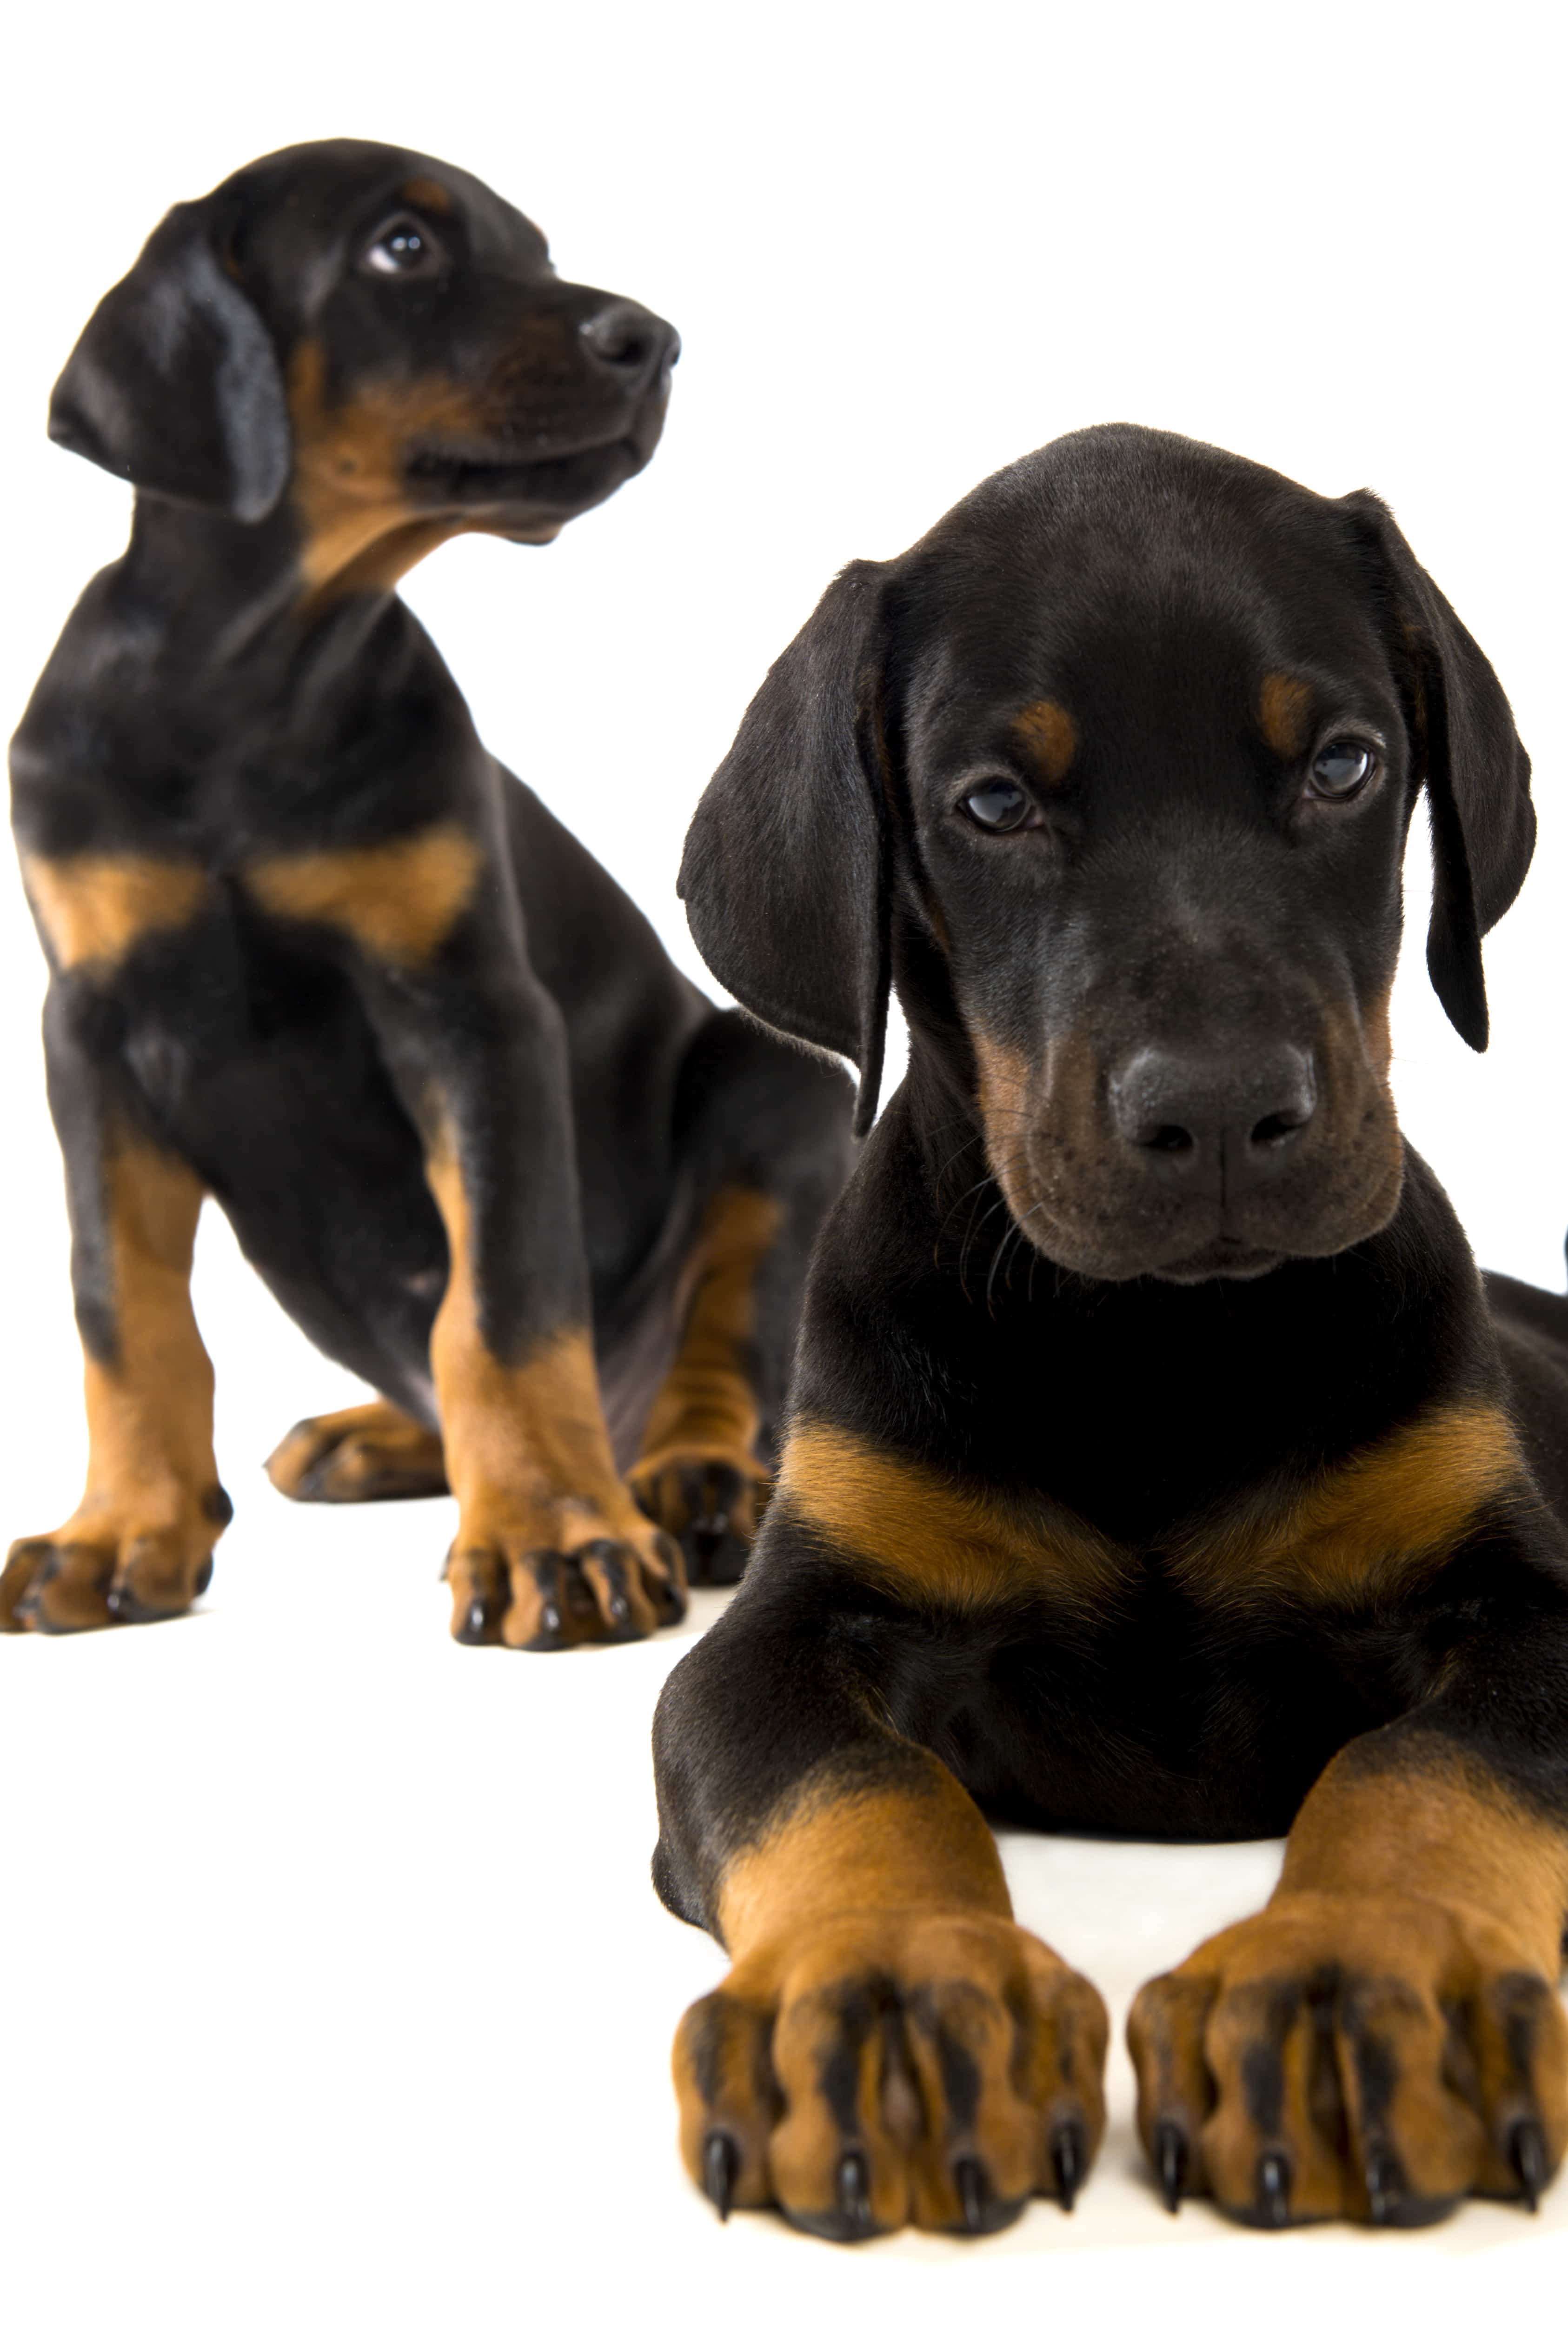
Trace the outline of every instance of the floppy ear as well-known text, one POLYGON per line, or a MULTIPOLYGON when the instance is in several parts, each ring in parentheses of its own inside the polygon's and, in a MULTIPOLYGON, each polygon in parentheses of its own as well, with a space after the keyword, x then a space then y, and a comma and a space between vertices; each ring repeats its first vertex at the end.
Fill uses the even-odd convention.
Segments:
POLYGON ((1509 704, 1491 667, 1437 586, 1417 561, 1386 505, 1368 491, 1344 499, 1362 542, 1373 551, 1390 653, 1407 700, 1407 720, 1429 799, 1435 880, 1427 956, 1431 982, 1453 1026, 1476 1051, 1485 1050, 1490 1030, 1480 940, 1510 907, 1523 882, 1533 853, 1537 822, 1530 796, 1531 761, 1515 730, 1509 704))
POLYGON ((255 523, 273 508, 289 477, 291 441, 284 391, 272 340, 257 312, 220 264, 212 247, 209 212, 199 202, 177 205, 154 232, 132 270, 99 301, 51 396, 50 438, 146 491, 255 523))
POLYGON ((890 980, 887 826, 880 715, 885 565, 856 562, 839 576, 752 700, 731 750, 708 786, 688 831, 678 884, 697 947, 717 976, 749 1010, 778 1030, 852 1060, 861 1071, 854 1131, 863 1134, 874 1118, 880 1087, 890 980))

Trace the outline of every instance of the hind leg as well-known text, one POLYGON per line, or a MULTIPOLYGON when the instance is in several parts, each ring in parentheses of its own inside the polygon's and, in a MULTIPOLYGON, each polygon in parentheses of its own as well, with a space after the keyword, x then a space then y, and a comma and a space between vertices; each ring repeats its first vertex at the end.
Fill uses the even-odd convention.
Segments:
POLYGON ((679 1337, 674 1360, 655 1399, 629 1482, 641 1507, 681 1543, 692 1581, 730 1585, 739 1578, 766 1501, 812 1242, 850 1168, 851 1091, 841 1071, 779 1043, 732 1012, 720 1012, 706 1024, 688 1052, 678 1097, 677 1133, 703 1209, 678 1295, 679 1337))
POLYGON ((302 1501, 347 1503, 442 1495, 449 1492, 441 1438, 388 1402, 378 1401, 299 1422, 272 1453, 264 1465, 273 1485, 287 1497, 302 1501))

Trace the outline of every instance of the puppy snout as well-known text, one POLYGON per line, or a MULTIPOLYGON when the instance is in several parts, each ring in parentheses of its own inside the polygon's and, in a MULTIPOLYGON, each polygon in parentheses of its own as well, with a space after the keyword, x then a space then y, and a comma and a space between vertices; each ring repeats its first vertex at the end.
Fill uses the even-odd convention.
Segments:
POLYGON ((580 322, 579 333, 590 357, 630 392, 639 391, 675 364, 680 350, 679 336, 669 324, 631 300, 615 299, 580 322))
POLYGON ((1312 1055, 1294 1045, 1279 1044, 1264 1050, 1201 1054, 1150 1045, 1134 1053, 1110 1083, 1110 1112, 1116 1132, 1154 1174, 1199 1188, 1222 1190, 1229 1198, 1264 1185, 1282 1170, 1318 1106, 1312 1055))

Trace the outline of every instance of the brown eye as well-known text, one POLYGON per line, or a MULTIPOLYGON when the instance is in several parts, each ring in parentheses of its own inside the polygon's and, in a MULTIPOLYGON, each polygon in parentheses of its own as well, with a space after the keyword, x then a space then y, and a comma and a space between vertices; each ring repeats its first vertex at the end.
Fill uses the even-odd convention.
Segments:
POLYGON ((1001 776, 990 778, 969 792, 961 803, 964 812, 980 829, 995 833, 1007 833, 1020 828, 1031 814, 1031 802, 1022 788, 1011 780, 1001 776))
POLYGON ((1347 739, 1328 743, 1317 754, 1311 768, 1310 780, 1315 795, 1333 801, 1346 801, 1360 792, 1373 773, 1377 760, 1368 746, 1347 739))
POLYGON ((438 269, 444 257, 440 246, 428 229, 414 215, 402 212, 383 222, 362 253, 359 266, 368 274, 387 277, 428 276, 438 269))

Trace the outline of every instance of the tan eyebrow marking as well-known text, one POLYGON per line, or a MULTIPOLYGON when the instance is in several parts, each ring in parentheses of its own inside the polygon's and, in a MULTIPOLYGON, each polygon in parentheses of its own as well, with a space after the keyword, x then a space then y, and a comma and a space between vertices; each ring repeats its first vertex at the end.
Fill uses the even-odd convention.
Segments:
POLYGON ((1264 675, 1260 694, 1260 715, 1264 739, 1280 758, 1296 757, 1305 746, 1312 692, 1305 680, 1275 671, 1264 675))
POLYGON ((1025 707, 1011 722, 1015 736, 1045 781, 1055 785, 1065 779, 1078 750, 1078 732, 1072 717, 1059 703, 1046 698, 1025 707))
POLYGON ((402 184, 399 193, 409 203, 441 214, 449 214, 454 210, 453 200, 449 191, 439 183, 427 177, 415 177, 402 184))

